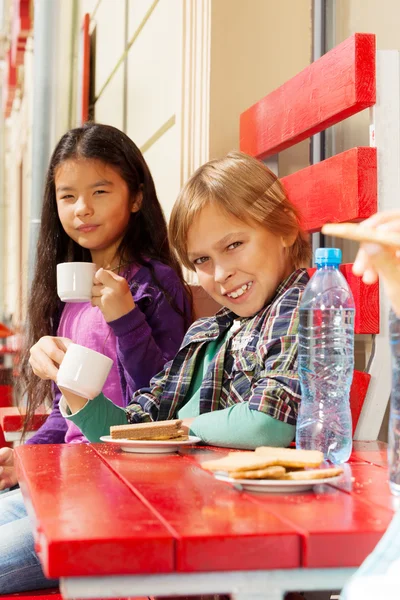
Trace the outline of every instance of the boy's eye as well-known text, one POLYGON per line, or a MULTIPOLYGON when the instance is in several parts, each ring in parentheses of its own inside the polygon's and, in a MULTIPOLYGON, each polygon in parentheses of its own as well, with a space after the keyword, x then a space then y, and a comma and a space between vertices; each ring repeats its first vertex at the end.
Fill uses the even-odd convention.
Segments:
POLYGON ((103 194, 107 193, 106 190, 97 190, 93 193, 98 194, 103 194))
POLYGON ((193 261, 194 265, 199 265, 204 264, 208 259, 209 261, 208 257, 205 256, 203 257, 198 258, 193 261))
POLYGON ((232 250, 240 246, 241 244, 242 246, 242 242, 236 241, 238 242, 235 242, 231 244, 227 247, 228 250, 232 250))

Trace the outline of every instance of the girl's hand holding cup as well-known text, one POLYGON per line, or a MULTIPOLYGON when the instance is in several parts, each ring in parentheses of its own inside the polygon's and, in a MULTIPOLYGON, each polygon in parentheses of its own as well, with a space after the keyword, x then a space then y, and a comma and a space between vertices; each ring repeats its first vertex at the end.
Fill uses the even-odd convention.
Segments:
POLYGON ((111 322, 127 314, 136 307, 128 283, 124 278, 116 274, 111 271, 101 268, 95 273, 94 284, 92 290, 92 305, 97 307, 101 310, 106 322, 111 322))
POLYGON ((49 379, 53 381, 56 381, 58 373, 58 368, 64 357, 68 347, 73 342, 67 338, 48 336, 43 336, 36 344, 31 347, 29 362, 35 375, 45 380, 49 379))

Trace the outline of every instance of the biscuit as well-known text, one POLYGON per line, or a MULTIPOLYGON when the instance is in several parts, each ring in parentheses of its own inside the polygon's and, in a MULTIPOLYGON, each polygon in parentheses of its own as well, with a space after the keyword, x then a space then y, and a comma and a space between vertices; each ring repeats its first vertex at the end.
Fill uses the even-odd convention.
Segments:
POLYGON ((112 426, 110 428, 110 434, 112 439, 148 440, 167 440, 176 438, 181 436, 184 430, 180 429, 183 420, 172 420, 170 421, 148 422, 143 423, 112 426))
POLYGON ((363 242, 378 243, 387 246, 399 248, 400 246, 400 234, 395 232, 364 227, 354 223, 336 223, 332 224, 327 224, 322 227, 322 234, 331 235, 342 238, 363 242))
POLYGON ((294 471, 287 473, 283 476, 283 479, 288 480, 308 480, 321 479, 335 477, 343 473, 343 469, 339 467, 333 467, 331 468, 313 469, 309 470, 299 471, 294 471))
POLYGON ((248 471, 252 470, 263 469, 267 467, 274 466, 277 464, 275 459, 270 457, 258 456, 253 452, 231 452, 226 456, 219 459, 204 462, 200 465, 205 469, 212 471, 219 471, 231 473, 238 471, 248 471))
POLYGON ((290 468, 294 468, 317 467, 324 461, 323 452, 312 450, 302 450, 286 448, 279 448, 262 446, 257 448, 255 451, 256 456, 263 456, 276 459, 274 464, 290 468))
POLYGON ((243 471, 232 471, 228 472, 229 476, 235 479, 282 479, 286 472, 285 468, 280 466, 272 466, 264 469, 260 469, 243 471))

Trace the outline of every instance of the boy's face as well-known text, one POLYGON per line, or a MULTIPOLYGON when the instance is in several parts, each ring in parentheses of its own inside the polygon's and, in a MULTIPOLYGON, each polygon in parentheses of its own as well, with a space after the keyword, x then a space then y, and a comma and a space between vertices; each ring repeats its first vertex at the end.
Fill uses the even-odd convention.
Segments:
POLYGON ((200 284, 214 300, 230 309, 238 315, 244 317, 252 316, 265 306, 273 296, 280 282, 288 276, 293 270, 287 257, 288 255, 285 240, 272 234, 262 225, 254 221, 246 223, 208 203, 195 219, 188 232, 188 255, 198 275, 200 284))

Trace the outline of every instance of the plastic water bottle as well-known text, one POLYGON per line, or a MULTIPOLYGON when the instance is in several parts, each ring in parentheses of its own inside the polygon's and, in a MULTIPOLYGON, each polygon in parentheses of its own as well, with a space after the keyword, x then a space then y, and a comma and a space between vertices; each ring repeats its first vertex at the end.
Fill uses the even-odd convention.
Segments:
POLYGON ((393 311, 390 311, 389 322, 389 334, 392 358, 392 380, 390 406, 389 433, 388 457, 389 467, 389 480, 390 488, 393 494, 400 495, 400 320, 393 311))
POLYGON ((322 451, 325 459, 335 463, 342 463, 348 460, 352 447, 352 423, 349 398, 354 366, 354 299, 346 280, 339 270, 341 259, 341 250, 334 248, 321 248, 316 250, 315 259, 317 270, 307 285, 300 304, 299 343, 298 359, 300 380, 302 395, 297 426, 296 441, 297 448, 318 450, 322 451))

